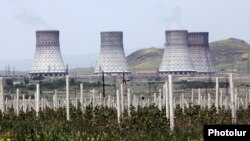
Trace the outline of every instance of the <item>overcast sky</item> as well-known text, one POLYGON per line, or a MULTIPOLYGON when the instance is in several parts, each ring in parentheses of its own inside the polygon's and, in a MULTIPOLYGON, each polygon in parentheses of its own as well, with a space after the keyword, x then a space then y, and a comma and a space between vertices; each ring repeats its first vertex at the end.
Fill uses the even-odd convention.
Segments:
POLYGON ((60 36, 61 50, 63 55, 85 54, 99 53, 100 43, 100 31, 124 31, 124 46, 126 55, 138 49, 152 46, 159 47, 163 47, 164 41, 164 31, 171 29, 186 29, 190 31, 208 31, 210 34, 210 41, 214 41, 231 37, 239 38, 250 42, 250 0, 0 0, 0 59, 33 58, 35 50, 35 31, 47 29, 60 30, 60 36))

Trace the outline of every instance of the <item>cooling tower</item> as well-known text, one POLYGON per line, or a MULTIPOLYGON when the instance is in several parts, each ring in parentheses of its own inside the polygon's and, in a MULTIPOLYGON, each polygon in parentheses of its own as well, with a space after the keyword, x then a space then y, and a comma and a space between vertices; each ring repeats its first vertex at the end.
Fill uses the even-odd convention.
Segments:
POLYGON ((123 45, 123 32, 101 32, 101 47, 98 61, 97 62, 95 69, 95 74, 101 73, 102 71, 106 74, 115 74, 130 73, 129 66, 128 68, 127 62, 125 56, 123 45))
POLYGON ((37 31, 36 34, 36 47, 35 54, 33 59, 32 68, 29 74, 30 74, 30 77, 43 76, 63 76, 67 73, 66 72, 61 54, 60 48, 59 37, 59 31, 37 31))
POLYGON ((194 66, 194 69, 199 73, 209 73, 214 72, 214 69, 211 60, 212 60, 211 57, 209 49, 209 44, 208 40, 209 34, 208 32, 192 32, 188 34, 188 40, 190 55, 192 61, 194 66))
POLYGON ((195 72, 191 59, 189 55, 188 44, 188 31, 186 30, 173 30, 169 31, 166 31, 165 33, 166 39, 165 48, 161 64, 159 70, 160 73, 165 74, 165 73, 170 74, 191 74, 195 72))

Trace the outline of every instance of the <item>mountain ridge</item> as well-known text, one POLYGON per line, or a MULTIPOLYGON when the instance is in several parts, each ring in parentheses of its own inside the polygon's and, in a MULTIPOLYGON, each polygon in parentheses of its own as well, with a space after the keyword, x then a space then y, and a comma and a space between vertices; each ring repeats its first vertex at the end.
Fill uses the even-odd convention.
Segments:
MULTIPOLYGON (((250 45, 245 41, 240 39, 239 39, 231 37, 226 39, 216 41, 209 43, 209 46, 212 58, 213 63, 217 72, 227 71, 231 71, 243 73, 249 72, 250 45)), ((127 56, 127 60, 133 71, 150 70, 158 70, 158 69, 160 65, 164 50, 165 49, 161 48, 149 47, 151 48, 147 48, 136 51, 127 56), (148 66, 144 67, 146 63, 147 65, 148 66)))

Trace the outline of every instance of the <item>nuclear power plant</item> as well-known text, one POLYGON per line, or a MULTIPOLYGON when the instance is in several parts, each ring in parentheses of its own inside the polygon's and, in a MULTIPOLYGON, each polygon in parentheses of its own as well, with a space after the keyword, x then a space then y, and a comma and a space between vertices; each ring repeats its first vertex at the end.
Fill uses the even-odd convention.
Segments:
POLYGON ((104 72, 106 74, 114 75, 118 75, 124 73, 131 73, 127 63, 124 51, 123 44, 123 32, 102 32, 100 33, 101 37, 101 44, 99 58, 96 65, 94 73, 97 74, 104 72))
POLYGON ((59 37, 59 31, 50 30, 46 30, 44 31, 37 31, 36 34, 36 48, 31 70, 29 74, 31 78, 36 77, 43 76, 41 77, 52 76, 63 76, 67 73, 64 64, 61 54, 60 48, 59 37))
MULTIPOLYGON (((159 69, 159 74, 192 74, 197 73, 202 74, 213 73, 214 69, 209 49, 209 44, 208 40, 209 34, 208 32, 188 32, 188 30, 166 30, 165 33, 165 48, 161 63, 159 69)), ((55 77, 59 76, 64 76, 68 73, 65 68, 60 49, 59 36, 59 31, 49 30, 43 31, 36 31, 36 48, 31 70, 29 73, 31 78, 40 76, 44 77, 51 76, 55 77)), ((101 40, 100 51, 96 66, 95 67, 94 74, 104 73, 107 75, 118 75, 132 73, 127 63, 124 50, 123 43, 123 32, 117 31, 113 31, 109 32, 100 32, 101 40)))
POLYGON ((206 32, 190 33, 189 34, 187 30, 169 30, 165 32, 165 34, 166 39, 165 48, 161 64, 159 68, 159 73, 164 74, 184 74, 205 73, 213 73, 214 71, 211 60, 211 57, 209 49, 208 38, 208 33, 206 32))

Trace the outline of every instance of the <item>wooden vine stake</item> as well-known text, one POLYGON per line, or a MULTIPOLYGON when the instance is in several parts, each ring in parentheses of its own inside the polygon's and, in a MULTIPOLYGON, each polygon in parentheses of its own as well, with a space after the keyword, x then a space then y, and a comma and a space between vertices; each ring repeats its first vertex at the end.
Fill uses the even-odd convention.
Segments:
POLYGON ((69 91, 69 77, 70 76, 66 75, 66 110, 67 120, 70 120, 70 109, 69 108, 70 104, 69 91))
POLYGON ((39 116, 40 104, 40 85, 38 84, 36 84, 36 91, 35 102, 36 114, 37 118, 39 116))
POLYGON ((170 110, 170 129, 172 133, 174 130, 175 125, 174 122, 174 115, 173 100, 173 88, 172 75, 168 75, 169 87, 169 102, 170 108, 169 106, 170 110))
POLYGON ((233 75, 231 72, 229 75, 229 79, 230 91, 230 95, 231 109, 232 123, 235 124, 236 124, 237 121, 236 116, 236 110, 235 101, 234 88, 233 79, 233 75))

